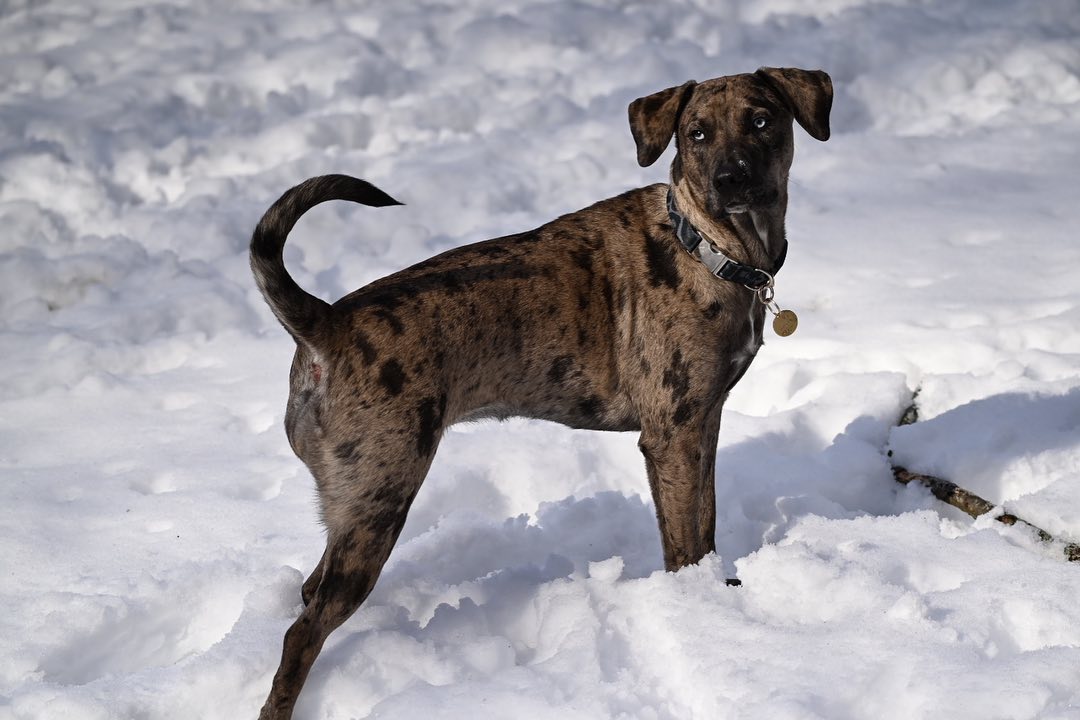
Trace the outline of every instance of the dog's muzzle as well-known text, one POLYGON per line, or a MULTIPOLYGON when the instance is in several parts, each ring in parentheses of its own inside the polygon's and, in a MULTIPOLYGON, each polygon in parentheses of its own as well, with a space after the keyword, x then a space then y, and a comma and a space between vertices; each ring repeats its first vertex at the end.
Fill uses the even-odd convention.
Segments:
POLYGON ((719 210, 726 214, 733 214, 745 212, 757 202, 761 193, 759 188, 755 187, 755 179, 750 164, 743 158, 736 155, 730 162, 725 162, 718 165, 713 174, 711 197, 709 199, 710 209, 717 215, 719 210))
POLYGON ((713 183, 715 188, 721 193, 734 192, 749 182, 751 178, 750 169, 745 160, 740 159, 735 162, 720 165, 715 172, 713 183))

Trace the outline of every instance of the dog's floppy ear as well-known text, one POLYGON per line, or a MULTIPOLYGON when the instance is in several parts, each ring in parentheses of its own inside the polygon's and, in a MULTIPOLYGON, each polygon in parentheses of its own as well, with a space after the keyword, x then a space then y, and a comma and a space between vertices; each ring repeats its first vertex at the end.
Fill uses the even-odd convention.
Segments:
POLYGON ((638 162, 643 167, 653 164, 666 149, 675 131, 680 114, 691 94, 696 82, 691 80, 680 86, 669 88, 633 101, 629 106, 629 120, 632 134, 636 144, 638 162))
POLYGON ((827 140, 830 135, 829 117, 833 98, 833 91, 831 79, 828 74, 820 70, 809 71, 795 68, 774 68, 762 67, 755 73, 783 96, 788 103, 797 122, 814 138, 821 141, 827 140))

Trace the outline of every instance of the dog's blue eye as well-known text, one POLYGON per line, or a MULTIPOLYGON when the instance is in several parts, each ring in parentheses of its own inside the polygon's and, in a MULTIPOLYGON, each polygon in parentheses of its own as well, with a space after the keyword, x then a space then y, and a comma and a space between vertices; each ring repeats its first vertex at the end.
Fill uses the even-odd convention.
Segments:
POLYGON ((705 133, 700 129, 696 129, 691 132, 691 138, 695 141, 699 142, 705 140, 705 133))
POLYGON ((759 116, 753 119, 753 123, 754 127, 760 130, 765 128, 768 124, 767 118, 759 116))

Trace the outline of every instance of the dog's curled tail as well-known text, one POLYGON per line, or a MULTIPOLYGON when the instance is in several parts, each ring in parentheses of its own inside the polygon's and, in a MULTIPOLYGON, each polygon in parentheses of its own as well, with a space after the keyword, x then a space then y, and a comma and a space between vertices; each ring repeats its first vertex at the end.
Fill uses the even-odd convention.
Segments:
POLYGON ((316 344, 323 321, 329 314, 329 304, 303 290, 288 274, 283 261, 283 249, 288 234, 302 215, 316 205, 329 200, 346 200, 374 207, 381 207, 401 204, 370 183, 345 175, 337 174, 313 177, 290 189, 268 209, 259 222, 253 234, 250 246, 250 264, 260 291, 276 317, 297 342, 316 344))

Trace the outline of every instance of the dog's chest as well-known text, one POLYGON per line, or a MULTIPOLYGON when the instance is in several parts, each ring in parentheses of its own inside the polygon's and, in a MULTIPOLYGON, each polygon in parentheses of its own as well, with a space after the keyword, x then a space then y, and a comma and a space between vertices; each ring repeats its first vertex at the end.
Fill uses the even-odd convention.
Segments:
POLYGON ((736 317, 726 326, 729 333, 725 344, 728 349, 727 363, 720 363, 728 369, 721 381, 727 393, 742 379, 763 343, 763 330, 766 319, 765 307, 755 300, 739 310, 742 322, 736 317))

